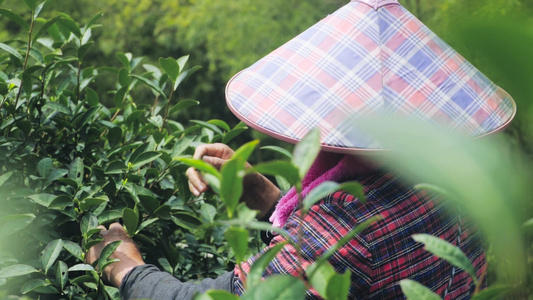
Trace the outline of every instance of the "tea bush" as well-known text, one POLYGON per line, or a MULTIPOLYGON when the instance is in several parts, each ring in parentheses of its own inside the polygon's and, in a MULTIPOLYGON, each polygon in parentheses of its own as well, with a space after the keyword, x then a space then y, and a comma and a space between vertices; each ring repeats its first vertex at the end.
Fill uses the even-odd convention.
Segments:
POLYGON ((118 68, 92 66, 85 58, 92 46, 91 33, 98 28, 99 13, 81 26, 64 13, 47 20, 38 17, 45 2, 28 0, 24 2, 33 13, 29 22, 7 9, 0 9, 0 13, 28 31, 28 41, 13 40, 0 44, 1 53, 0 92, 0 179, 1 196, 0 225, 0 295, 24 295, 57 298, 59 294, 67 298, 94 297, 116 297, 117 290, 104 284, 93 267, 84 264, 84 252, 100 240, 96 226, 120 220, 146 253, 148 261, 184 280, 214 276, 226 270, 232 262, 228 257, 229 248, 224 240, 222 227, 209 225, 224 216, 225 207, 215 196, 191 197, 183 171, 188 167, 175 158, 190 156, 199 143, 227 142, 246 129, 241 123, 233 128, 221 120, 196 121, 184 125, 178 121, 183 111, 198 105, 199 101, 177 98, 180 83, 199 68, 187 66, 187 55, 178 59, 162 58, 158 66, 143 63, 143 58, 124 53, 116 54, 122 66, 118 68), (115 75, 115 88, 106 95, 97 94, 91 87, 99 76, 110 73, 115 75), (152 105, 139 105, 134 101, 136 92, 146 88, 153 92, 152 105), (111 96, 114 100, 115 107, 104 107, 99 100, 111 96))

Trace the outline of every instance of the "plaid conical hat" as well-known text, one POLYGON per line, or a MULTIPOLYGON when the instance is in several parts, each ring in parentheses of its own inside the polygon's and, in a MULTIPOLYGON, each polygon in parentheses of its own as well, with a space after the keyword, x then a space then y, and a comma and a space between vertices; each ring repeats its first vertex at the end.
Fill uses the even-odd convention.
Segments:
POLYGON ((395 0, 354 0, 349 3, 233 77, 226 87, 226 98, 231 111, 249 126, 281 140, 294 143, 299 141, 310 129, 320 127, 323 149, 344 153, 380 150, 380 145, 360 132, 350 120, 379 114, 407 116, 430 122, 442 123, 451 128, 463 131, 474 138, 493 133, 505 127, 515 115, 516 105, 510 96, 491 81, 404 8, 395 0))

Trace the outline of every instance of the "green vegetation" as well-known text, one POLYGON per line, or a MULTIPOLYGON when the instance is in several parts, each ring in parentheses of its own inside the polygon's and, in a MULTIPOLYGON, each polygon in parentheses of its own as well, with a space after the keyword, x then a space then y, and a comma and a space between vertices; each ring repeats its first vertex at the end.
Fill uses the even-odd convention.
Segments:
MULTIPOLYGON (((118 298, 118 291, 102 282, 100 270, 110 262, 109 256, 116 245, 111 245, 95 266, 84 264, 84 251, 99 241, 97 225, 121 220, 148 260, 182 280, 217 276, 262 247, 253 229, 266 229, 269 225, 255 221, 255 213, 238 202, 245 160, 254 161, 257 170, 297 187, 316 152, 316 136, 311 135, 294 149, 295 153, 308 153, 274 163, 263 163, 265 157, 286 157, 271 146, 258 149, 257 141, 246 143, 220 172, 190 157, 200 143, 222 142, 237 145, 253 137, 261 137, 264 145, 274 143, 260 134, 249 132, 229 114, 222 101, 225 82, 235 73, 342 5, 342 1, 222 1, 208 0, 184 1, 147 0, 68 1, 0 0, 0 206, 0 300, 9 296, 45 299, 118 298), (184 171, 193 164, 209 178, 213 193, 195 199, 189 192, 184 171)), ((533 217, 530 196, 533 112, 531 108, 533 32, 530 1, 453 1, 405 0, 403 4, 511 94, 519 105, 519 116, 504 138, 474 142, 429 129, 414 137, 409 134, 422 126, 403 122, 383 128, 377 120, 374 135, 386 137, 390 147, 399 151, 385 160, 393 167, 408 174, 424 188, 449 195, 474 216, 487 234, 491 289, 476 294, 476 300, 507 294, 515 298, 532 295, 533 217)), ((277 286, 273 300, 281 294, 299 300, 305 287, 299 278, 279 277, 260 282, 261 271, 278 248, 274 248, 255 264, 248 279, 248 299, 277 286)), ((342 299, 346 288, 332 288, 331 282, 345 282, 350 274, 336 274, 323 259, 306 271, 315 290, 328 299, 342 299)), ((467 271, 472 268, 455 248, 429 236, 416 236, 430 252, 467 271)), ((401 287, 410 299, 432 299, 436 297, 415 282, 404 281, 401 287)), ((304 202, 306 209, 323 194, 342 188, 357 193, 359 187, 326 183, 304 202)), ((231 295, 211 291, 200 299, 236 299, 231 295)), ((353 230, 355 235, 367 224, 353 230)))

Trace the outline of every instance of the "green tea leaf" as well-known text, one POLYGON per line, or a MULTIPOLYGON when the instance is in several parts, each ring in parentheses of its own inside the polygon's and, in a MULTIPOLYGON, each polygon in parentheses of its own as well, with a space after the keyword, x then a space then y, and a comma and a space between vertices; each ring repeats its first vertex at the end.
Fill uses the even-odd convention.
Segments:
POLYGON ((124 208, 122 212, 123 224, 126 231, 131 238, 135 235, 138 225, 139 219, 139 215, 132 209, 128 208, 124 208))
POLYGON ((185 71, 181 72, 175 82, 173 87, 175 91, 178 88, 182 81, 190 75, 191 75, 200 69, 201 69, 201 66, 195 66, 185 71))
POLYGON ((307 133, 302 140, 294 147, 292 163, 297 167, 298 167, 300 178, 304 178, 305 175, 313 163, 317 156, 321 148, 320 141, 320 132, 318 128, 316 128, 307 133))
POLYGON ((105 267, 109 261, 110 256, 111 256, 121 243, 123 241, 119 240, 110 243, 105 246, 102 250, 102 251, 98 260, 98 270, 102 271, 105 267))
POLYGON ((87 234, 90 230, 95 229, 98 227, 99 223, 98 224, 98 219, 92 214, 86 214, 82 219, 80 223, 80 230, 82 234, 87 234))
POLYGON ((409 279, 404 280, 400 281, 400 286, 404 294, 408 300, 441 300, 440 296, 436 294, 428 288, 417 282, 409 279))
POLYGON ((35 34, 32 39, 32 44, 36 42, 39 37, 51 27, 60 19, 63 17, 60 15, 49 20, 42 26, 40 28, 35 34))
POLYGON ((59 24, 77 37, 80 38, 82 34, 79 25, 69 16, 65 14, 62 14, 60 19, 58 20, 58 24, 59 24))
POLYGON ((22 264, 15 264, 17 265, 12 265, 0 270, 0 279, 2 279, 14 277, 21 276, 33 273, 38 272, 38 270, 31 266, 22 264))
POLYGON ((144 83, 149 86, 152 90, 156 92, 166 100, 167 100, 167 97, 163 90, 153 82, 146 78, 142 76, 135 74, 130 74, 130 76, 144 83))
POLYGON ((236 261, 238 263, 243 262, 246 254, 248 250, 248 238, 249 234, 247 230, 243 228, 239 227, 229 227, 226 232, 224 236, 231 247, 235 255, 236 261))
POLYGON ((241 299, 238 296, 227 291, 219 290, 210 290, 202 294, 196 294, 193 300, 237 300, 241 299))
POLYGON ((0 217, 0 237, 4 237, 15 233, 27 227, 36 217, 34 214, 15 214, 13 215, 6 215, 0 217))
POLYGON ((494 284, 496 285, 492 285, 485 289, 480 291, 474 295, 471 299, 474 300, 494 300, 505 299, 505 296, 513 291, 512 287, 508 285, 494 284))
POLYGON ((177 61, 175 59, 171 58, 159 58, 159 63, 162 68, 172 81, 174 83, 176 80, 180 72, 180 68, 177 61))
POLYGON ((189 55, 185 55, 177 59, 177 61, 176 61, 179 67, 179 72, 182 72, 185 67, 186 64, 189 58, 189 55))
POLYGON ((338 183, 330 181, 325 181, 310 191, 308 195, 306 195, 304 200, 303 201, 303 205, 305 210, 309 210, 312 205, 326 197, 328 195, 338 190, 340 185, 338 183))
POLYGON ((175 105, 170 109, 169 114, 173 114, 177 112, 190 107, 199 105, 200 102, 195 100, 182 100, 178 101, 176 105, 175 105))
POLYGON ((231 218, 239 201, 243 191, 244 163, 241 159, 235 158, 228 161, 222 166, 221 171, 220 193, 221 199, 228 209, 228 213, 231 218))
POLYGON ((191 123, 193 123, 210 130, 217 134, 222 136, 223 134, 223 133, 217 126, 204 121, 196 120, 191 120, 191 123))
POLYGON ((71 241, 63 241, 63 248, 67 250, 68 252, 81 261, 85 260, 84 259, 83 255, 84 256, 82 248, 77 244, 71 241))
POLYGON ((187 229, 194 230, 201 226, 202 224, 201 220, 189 213, 184 212, 180 212, 178 213, 174 213, 172 217, 171 218, 174 223, 179 226, 187 229))
POLYGON ((271 150, 277 153, 279 153, 286 157, 290 159, 292 159, 292 154, 287 150, 283 148, 276 146, 264 146, 260 148, 263 150, 271 150))
POLYGON ((68 176, 68 178, 75 180, 79 187, 82 183, 84 174, 84 164, 82 159, 78 157, 71 162, 71 163, 69 167, 68 176))
POLYGON ((37 5, 37 1, 39 0, 23 0, 25 4, 29 9, 33 11, 33 9, 34 11, 37 5))
POLYGON ((21 61, 23 60, 23 58, 21 54, 15 49, 10 46, 3 43, 0 43, 0 49, 1 49, 7 52, 15 57, 21 61))
POLYGON ((250 172, 254 171, 263 174, 267 175, 280 176, 286 179, 289 183, 292 186, 296 185, 300 179, 298 170, 292 163, 284 161, 271 161, 273 162, 262 163, 255 166, 251 169, 246 172, 250 172))
POLYGON ((162 154, 158 152, 154 151, 147 151, 138 156, 133 163, 132 169, 135 170, 142 166, 151 162, 155 160, 161 156, 162 154))
POLYGON ((276 245, 268 249, 265 253, 261 254, 257 260, 253 264, 251 268, 249 273, 248 273, 246 282, 248 288, 252 288, 260 282, 261 282, 262 276, 265 269, 270 263, 276 255, 280 251, 286 246, 287 242, 276 244, 276 245))
POLYGON ((22 294, 26 294, 39 288, 44 287, 50 286, 51 283, 43 279, 34 279, 27 281, 21 288, 21 292, 22 294))
POLYGON ((27 22, 21 17, 17 14, 12 12, 11 10, 3 9, 0 8, 0 14, 8 18, 14 22, 18 24, 23 27, 26 31, 29 31, 30 30, 30 26, 28 22, 27 22))
POLYGON ((305 292, 306 288, 303 282, 299 279, 290 275, 276 275, 268 277, 252 288, 251 287, 241 299, 246 300, 254 300, 258 299, 265 300, 305 300, 305 292))
POLYGON ((50 194, 39 194, 35 195, 27 196, 34 202, 45 207, 49 207, 52 202, 57 196, 50 194))
POLYGON ((5 173, 1 175, 0 176, 0 186, 3 186, 7 181, 14 173, 14 171, 10 171, 5 173))
POLYGON ((72 272, 77 271, 95 271, 95 270, 92 265, 86 264, 78 264, 69 268, 68 271, 72 272))
POLYGON ((156 198, 152 196, 148 195, 138 195, 140 202, 142 206, 150 215, 154 213, 160 206, 160 205, 156 198))
POLYGON ((218 170, 210 164, 207 163, 202 160, 190 158, 188 157, 177 157, 179 158, 175 158, 175 160, 182 162, 192 167, 193 167, 199 171, 214 175, 216 177, 220 179, 222 177, 221 176, 218 170))
POLYGON ((62 290, 64 289, 68 281, 69 275, 68 271, 68 267, 66 263, 62 261, 57 261, 56 268, 56 280, 57 278, 60 283, 60 286, 62 290))
POLYGON ((475 269, 470 261, 466 255, 457 247, 444 240, 434 236, 427 234, 415 234, 411 237, 416 241, 424 244, 424 249, 430 252, 436 256, 441 258, 449 262, 449 263, 466 271, 470 274, 476 285, 478 284, 478 279, 476 275, 475 269))
POLYGON ((212 119, 207 122, 210 124, 216 125, 217 127, 221 128, 226 131, 230 131, 230 129, 231 129, 227 123, 221 120, 216 119, 212 119))
POLYGON ((60 253, 63 247, 63 241, 60 239, 53 241, 49 243, 43 251, 42 254, 41 260, 44 270, 45 274, 47 273, 50 267, 54 264, 60 253))

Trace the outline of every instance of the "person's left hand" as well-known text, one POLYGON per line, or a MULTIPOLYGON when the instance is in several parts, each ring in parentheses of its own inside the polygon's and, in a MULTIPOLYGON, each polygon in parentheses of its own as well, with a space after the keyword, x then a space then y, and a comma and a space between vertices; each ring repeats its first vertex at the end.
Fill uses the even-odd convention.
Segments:
POLYGON ((92 264, 99 258, 104 247, 108 244, 115 241, 121 240, 122 242, 117 248, 110 257, 121 260, 108 266, 103 271, 104 279, 105 279, 112 283, 114 286, 119 287, 125 275, 132 269, 137 266, 144 265, 145 263, 137 246, 131 238, 127 234, 121 224, 117 223, 110 224, 108 231, 104 226, 97 227, 101 229, 100 234, 104 240, 96 245, 90 248, 86 256, 86 262, 92 264))

